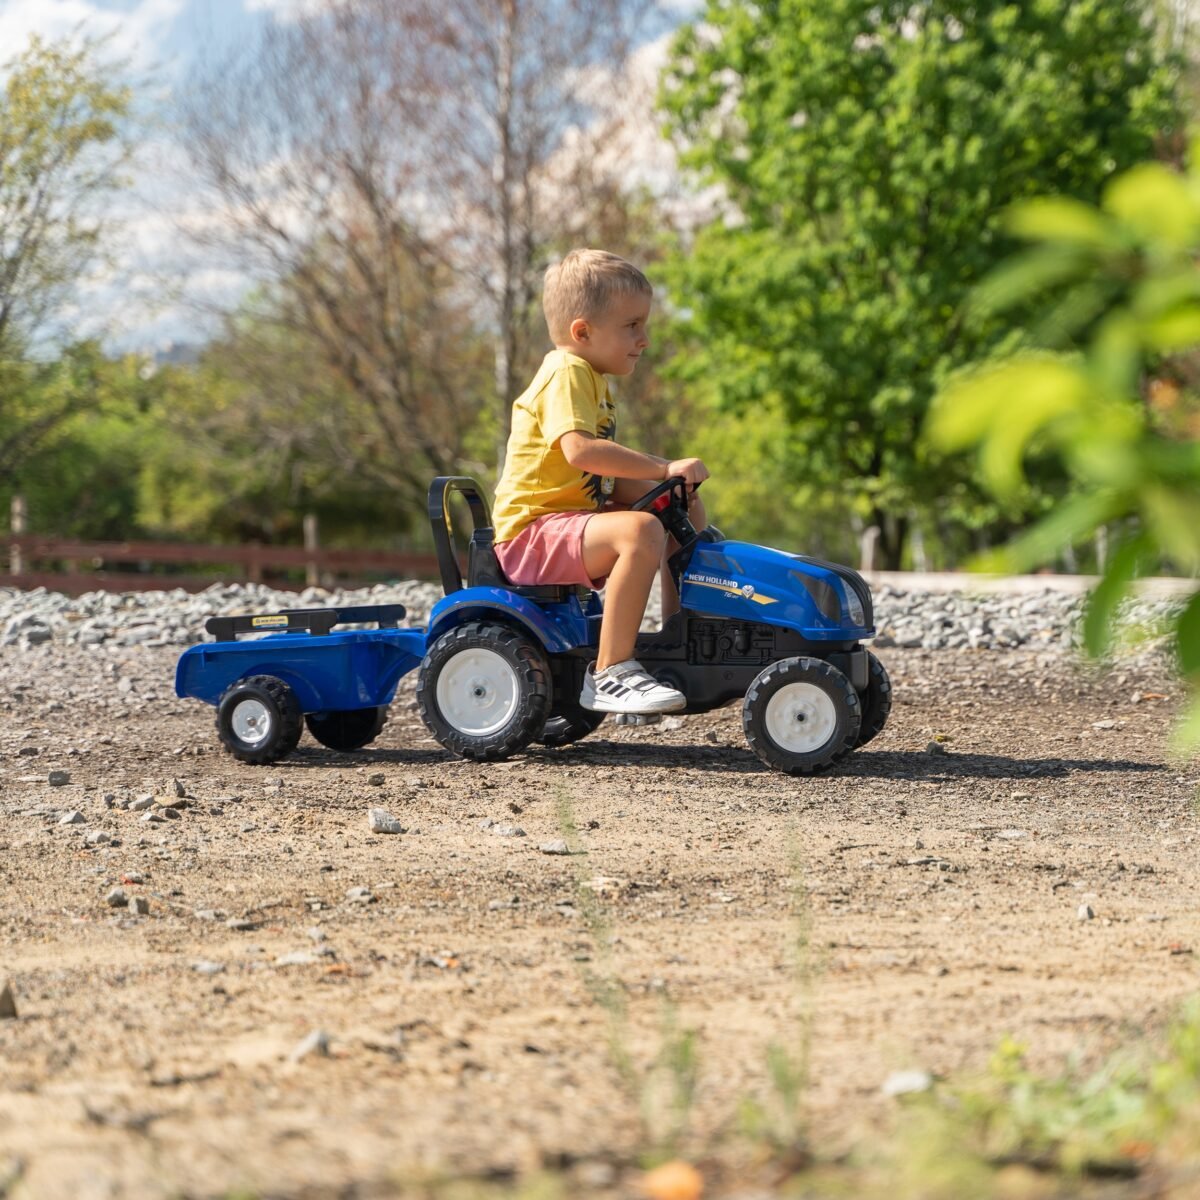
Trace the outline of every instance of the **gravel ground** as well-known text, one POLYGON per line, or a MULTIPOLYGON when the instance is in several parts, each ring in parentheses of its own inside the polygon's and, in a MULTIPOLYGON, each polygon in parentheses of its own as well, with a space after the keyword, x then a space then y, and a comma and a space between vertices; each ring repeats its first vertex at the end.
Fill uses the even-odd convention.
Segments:
MULTIPOLYGON (((1069 651, 1078 600, 879 594, 880 652, 893 675, 896 705, 887 729, 833 773, 803 781, 767 772, 744 744, 737 706, 644 729, 604 727, 578 745, 485 767, 450 759, 419 724, 407 679, 378 744, 358 755, 334 755, 306 738, 295 756, 269 769, 245 767, 219 752, 209 707, 173 697, 173 663, 206 614, 289 605, 298 599, 232 587, 199 595, 85 597, 0 593, 0 1166, 38 1199, 224 1197, 242 1187, 273 1197, 395 1196, 423 1171, 494 1174, 565 1163, 574 1196, 630 1196, 638 1119, 608 1060, 606 1016, 590 999, 586 972, 609 969, 584 898, 597 897, 613 934, 611 967, 629 1004, 628 1050, 647 1069, 661 1044, 664 997, 699 1035, 700 1079, 689 1150, 706 1160, 715 1195, 754 1196, 746 1147, 718 1139, 744 1096, 763 1093, 767 1043, 809 1028, 814 1050, 808 1103, 817 1144, 832 1153, 879 1135, 896 1111, 887 1080, 907 1068, 950 1079, 981 1067, 1003 1035, 1017 1034, 1041 1069, 1074 1052, 1095 1059, 1140 1030, 1155 1031, 1197 984, 1196 764, 1169 761, 1164 746, 1179 692, 1153 647, 1103 670, 1082 668, 1069 651), (795 985, 796 905, 809 930, 811 993, 795 985), (578 831, 578 854, 545 852, 563 836, 564 802, 578 831), (386 809, 407 832, 374 833, 369 810, 386 809), (6 1020, 5 981, 18 1016, 6 1020)), ((417 583, 352 599, 405 602, 418 620, 434 592, 417 583)))

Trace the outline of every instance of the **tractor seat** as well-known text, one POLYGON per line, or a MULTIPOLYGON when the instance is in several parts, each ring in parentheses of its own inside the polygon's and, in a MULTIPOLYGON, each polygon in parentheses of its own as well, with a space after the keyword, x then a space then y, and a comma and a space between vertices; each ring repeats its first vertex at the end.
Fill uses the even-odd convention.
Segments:
POLYGON ((538 603, 564 603, 574 594, 583 599, 590 597, 593 591, 585 586, 551 584, 543 585, 515 585, 508 581, 502 572, 494 550, 494 529, 489 526, 481 526, 474 529, 470 542, 468 556, 467 584, 471 587, 482 586, 500 587, 538 603))

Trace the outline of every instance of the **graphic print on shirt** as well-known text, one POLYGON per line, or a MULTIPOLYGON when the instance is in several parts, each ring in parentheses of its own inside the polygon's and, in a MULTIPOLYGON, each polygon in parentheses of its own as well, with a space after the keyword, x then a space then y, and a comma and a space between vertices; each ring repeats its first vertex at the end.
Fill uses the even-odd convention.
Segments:
MULTIPOLYGON (((611 477, 605 477, 601 475, 584 473, 584 489, 598 511, 611 494, 612 488, 611 477), (610 481, 605 489, 606 478, 610 481)), ((596 434, 597 439, 615 440, 616 424, 615 415, 610 408, 603 407, 596 434)))

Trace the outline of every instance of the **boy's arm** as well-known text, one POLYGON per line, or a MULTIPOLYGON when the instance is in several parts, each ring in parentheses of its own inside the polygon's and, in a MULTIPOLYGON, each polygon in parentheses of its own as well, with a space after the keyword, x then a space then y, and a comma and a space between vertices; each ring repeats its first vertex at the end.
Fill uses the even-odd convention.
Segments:
POLYGON ((708 477, 708 472, 700 459, 667 460, 631 449, 609 439, 598 438, 583 431, 576 430, 565 433, 559 441, 564 456, 570 465, 590 474, 605 475, 620 479, 663 480, 674 474, 682 475, 689 484, 698 484, 708 477))

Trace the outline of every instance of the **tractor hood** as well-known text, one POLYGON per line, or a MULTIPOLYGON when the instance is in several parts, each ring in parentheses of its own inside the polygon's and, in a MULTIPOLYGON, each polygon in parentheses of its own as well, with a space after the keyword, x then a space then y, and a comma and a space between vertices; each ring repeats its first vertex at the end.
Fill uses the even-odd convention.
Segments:
POLYGON ((870 586, 852 568, 741 541, 698 542, 681 577, 681 602, 684 607, 726 617, 791 628, 816 641, 857 641, 875 636, 870 586))

